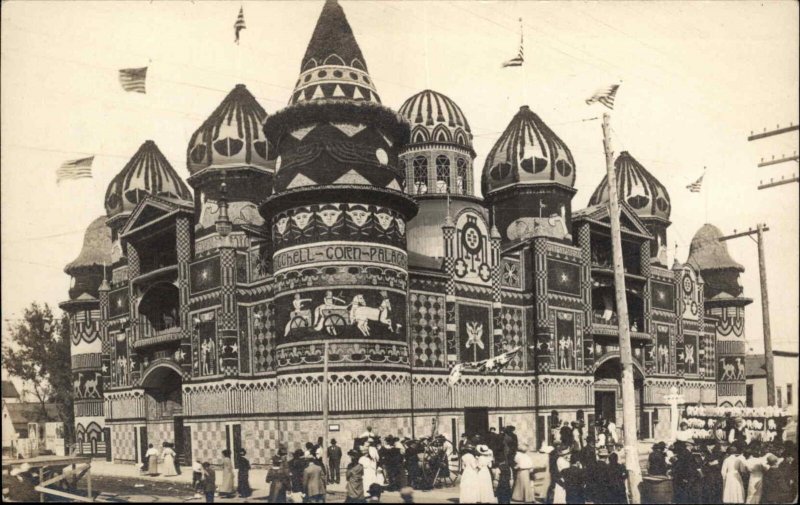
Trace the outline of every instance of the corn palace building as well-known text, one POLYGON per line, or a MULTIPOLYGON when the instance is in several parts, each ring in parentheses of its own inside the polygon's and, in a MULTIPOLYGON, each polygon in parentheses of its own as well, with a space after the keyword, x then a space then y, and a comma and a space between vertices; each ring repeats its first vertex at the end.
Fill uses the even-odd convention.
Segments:
MULTIPOLYGON (((568 145, 531 109, 521 106, 486 157, 479 194, 474 181, 471 125, 457 104, 442 93, 424 89, 395 110, 383 104, 341 6, 331 0, 325 4, 305 54, 288 107, 269 115, 243 85, 236 86, 187 142, 188 181, 183 181, 153 141, 146 141, 107 186, 104 214, 89 225, 80 255, 64 269, 73 278, 68 300, 60 305, 70 315, 77 437, 81 452, 124 462, 140 461, 148 443, 174 442, 182 459, 216 460, 222 449, 245 447, 253 464, 266 465, 282 441, 291 449, 324 434, 323 413, 327 402, 329 435, 346 446, 370 424, 377 433, 422 437, 439 431, 452 440, 494 426, 515 425, 521 441, 538 448, 547 443, 554 411, 561 420, 621 419, 619 347, 605 178, 584 209, 572 209, 576 166, 568 145), (452 388, 447 374, 455 363, 483 360, 517 347, 523 348, 503 370, 487 374, 468 370, 452 388)), ((744 405, 744 299, 738 278, 743 268, 730 257, 716 227, 707 224, 695 235, 687 263, 667 265, 665 252, 671 205, 666 187, 627 151, 617 157, 626 285, 632 335, 639 437, 660 439, 668 436, 669 410, 663 396, 676 386, 691 404, 744 405)))

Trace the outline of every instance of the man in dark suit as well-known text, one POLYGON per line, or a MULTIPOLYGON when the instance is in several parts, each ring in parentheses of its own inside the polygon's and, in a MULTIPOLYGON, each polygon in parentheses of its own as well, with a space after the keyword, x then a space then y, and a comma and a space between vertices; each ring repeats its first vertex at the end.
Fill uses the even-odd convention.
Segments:
POLYGON ((340 470, 342 455, 342 450, 337 444, 336 439, 331 439, 327 452, 329 473, 329 483, 340 483, 340 470))

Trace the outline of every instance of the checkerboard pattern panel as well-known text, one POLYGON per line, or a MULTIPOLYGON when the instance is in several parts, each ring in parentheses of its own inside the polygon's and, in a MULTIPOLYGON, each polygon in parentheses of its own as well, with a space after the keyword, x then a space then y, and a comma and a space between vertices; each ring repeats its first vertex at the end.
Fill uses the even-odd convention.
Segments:
MULTIPOLYGON (((499 318, 495 321, 496 329, 500 330, 500 338, 495 340, 495 355, 503 353, 520 346, 525 347, 523 311, 521 308, 516 308, 507 306, 503 306, 500 310, 499 318)), ((522 370, 524 366, 524 358, 525 352, 523 351, 516 354, 506 367, 507 370, 522 370)))
POLYGON ((161 448, 163 443, 166 442, 174 443, 175 439, 174 434, 174 426, 172 422, 164 422, 158 423, 152 422, 148 422, 147 427, 148 439, 148 443, 152 443, 154 447, 161 448))
POLYGON ((220 421, 204 421, 197 423, 187 423, 187 426, 191 426, 192 446, 192 451, 193 457, 201 461, 208 461, 214 464, 220 464, 222 458, 221 451, 227 448, 226 441, 225 424, 220 421))
POLYGON ((262 303, 253 307, 251 314, 252 320, 253 346, 252 349, 254 373, 270 371, 275 370, 275 337, 274 314, 272 303, 262 303))
POLYGON ((111 431, 112 457, 115 462, 123 461, 134 462, 136 458, 135 435, 135 427, 132 425, 114 425, 110 427, 111 431))
POLYGON ((415 367, 445 367, 447 363, 447 353, 445 341, 445 330, 446 310, 445 297, 412 292, 409 296, 409 323, 411 331, 413 362, 415 367))

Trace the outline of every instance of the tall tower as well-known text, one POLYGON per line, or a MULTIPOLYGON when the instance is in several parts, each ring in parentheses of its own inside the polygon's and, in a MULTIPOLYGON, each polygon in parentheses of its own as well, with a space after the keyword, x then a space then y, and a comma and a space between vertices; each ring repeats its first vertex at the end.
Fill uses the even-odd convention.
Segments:
MULTIPOLYGON (((641 220, 653 238, 650 242, 650 253, 656 263, 664 267, 668 267, 666 257, 667 229, 670 224, 671 201, 665 186, 657 179, 643 166, 626 151, 621 151, 615 162, 615 171, 618 184, 618 192, 621 200, 627 203, 641 220)), ((605 176, 590 198, 589 205, 605 204, 608 200, 608 177, 605 176)))
POLYGON ((104 432, 105 426, 103 397, 104 389, 104 377, 109 364, 103 360, 103 348, 101 310, 101 299, 104 295, 103 290, 107 284, 104 277, 106 266, 111 263, 111 232, 105 223, 105 215, 94 220, 85 231, 83 246, 77 258, 67 265, 64 270, 72 279, 68 300, 58 305, 68 315, 70 329, 74 400, 75 431, 79 454, 104 455, 106 439, 104 432))
MULTIPOLYGON (((414 200, 403 192, 404 174, 397 166, 398 153, 408 140, 409 126, 399 115, 381 104, 365 61, 343 11, 336 1, 327 1, 324 6, 301 64, 301 72, 288 107, 267 118, 263 129, 277 153, 274 193, 263 202, 259 210, 272 228, 275 319, 280 412, 321 412, 324 408, 321 389, 324 343, 330 344, 327 360, 331 374, 327 389, 330 413, 410 409, 406 308, 408 283, 406 224, 418 211, 414 200)), ((403 431, 402 426, 393 425, 391 431, 403 431)))
POLYGON ((574 187, 576 172, 575 162, 568 146, 527 106, 522 106, 487 155, 482 175, 482 187, 483 195, 492 217, 492 223, 497 226, 504 243, 543 234, 565 242, 571 241, 571 200, 576 191, 574 187), (550 232, 545 229, 553 226, 553 216, 562 221, 550 232))
POLYGON ((704 292, 706 313, 716 319, 716 354, 715 363, 717 383, 717 403, 724 406, 745 406, 746 398, 746 371, 745 367, 746 337, 744 331, 745 307, 753 301, 742 296, 743 290, 739 278, 745 268, 729 255, 726 243, 719 240, 723 233, 713 224, 704 224, 692 238, 689 257, 687 263, 700 272, 704 281, 704 292))

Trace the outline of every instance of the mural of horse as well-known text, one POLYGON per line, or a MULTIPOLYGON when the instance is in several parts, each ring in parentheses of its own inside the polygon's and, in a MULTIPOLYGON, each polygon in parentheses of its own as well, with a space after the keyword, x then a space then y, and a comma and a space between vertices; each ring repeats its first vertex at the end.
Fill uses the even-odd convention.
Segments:
POLYGON ((368 324, 369 321, 377 321, 388 326, 389 330, 395 332, 390 316, 391 312, 391 304, 388 298, 384 298, 378 308, 368 307, 362 294, 355 295, 350 305, 350 311, 349 316, 351 324, 355 324, 364 336, 370 336, 370 332, 368 324))

